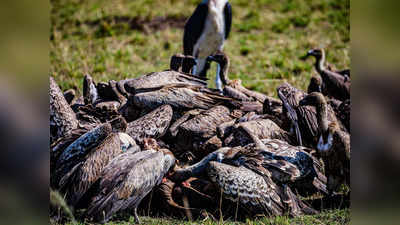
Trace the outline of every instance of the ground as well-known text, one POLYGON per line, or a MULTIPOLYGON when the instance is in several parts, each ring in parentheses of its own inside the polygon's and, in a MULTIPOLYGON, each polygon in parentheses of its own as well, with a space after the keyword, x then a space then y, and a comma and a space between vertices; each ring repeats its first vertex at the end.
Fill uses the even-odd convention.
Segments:
MULTIPOLYGON (((210 225, 218 225, 222 224, 231 225, 237 225, 241 224, 252 225, 265 225, 269 224, 276 225, 294 225, 327 224, 335 225, 344 224, 349 224, 350 220, 350 213, 349 209, 344 209, 342 210, 337 210, 325 211, 317 215, 313 216, 303 216, 294 218, 282 217, 280 216, 272 218, 264 218, 251 220, 247 220, 242 222, 235 222, 231 220, 223 221, 213 221, 209 219, 201 221, 188 221, 166 218, 162 218, 140 217, 142 224, 163 225, 180 224, 191 225, 195 224, 210 225)), ((107 225, 111 225, 115 224, 126 225, 134 223, 134 218, 130 217, 128 221, 117 221, 115 220, 105 224, 107 225)), ((85 224, 83 223, 69 223, 72 224, 85 224)))
MULTIPOLYGON (((175 53, 182 52, 183 25, 200 0, 187 0, 183 1, 173 0, 87 0, 52 0, 51 26, 51 49, 50 53, 51 65, 50 73, 64 89, 73 88, 80 91, 82 87, 82 79, 85 73, 91 74, 97 82, 135 77, 152 72, 168 69, 170 56, 175 53)), ((324 47, 327 52, 327 60, 338 69, 348 68, 350 64, 349 0, 231 0, 233 11, 233 25, 231 34, 225 46, 225 51, 232 60, 229 75, 231 79, 240 78, 246 87, 274 96, 276 87, 284 81, 288 82, 304 90, 308 84, 310 76, 315 72, 312 59, 303 62, 300 58, 312 47, 324 47)), ((208 76, 212 79, 214 73, 210 72, 208 76)))
MULTIPOLYGON (((72 88, 81 93, 83 76, 87 73, 93 76, 96 82, 136 77, 152 72, 168 69, 171 55, 182 52, 183 25, 200 0, 66 0, 51 0, 52 8, 51 16, 50 57, 51 62, 50 75, 54 77, 63 90, 72 88)), ((348 0, 230 0, 233 10, 233 27, 224 49, 232 61, 229 74, 230 79, 241 79, 245 87, 276 97, 276 87, 286 81, 305 91, 311 76, 315 72, 312 59, 303 62, 300 58, 311 48, 322 47, 326 49, 328 62, 337 70, 350 67, 350 25, 349 20, 350 4, 348 0)), ((247 224, 336 224, 349 223, 349 209, 327 211, 315 216, 308 216, 290 219, 284 217, 247 221, 247 224)), ((155 224, 182 224, 186 221, 143 218, 143 222, 155 224)), ((209 74, 209 79, 214 80, 215 64, 209 74)), ((214 87, 213 81, 209 87, 214 87)), ((201 223, 212 224, 207 221, 201 223)))

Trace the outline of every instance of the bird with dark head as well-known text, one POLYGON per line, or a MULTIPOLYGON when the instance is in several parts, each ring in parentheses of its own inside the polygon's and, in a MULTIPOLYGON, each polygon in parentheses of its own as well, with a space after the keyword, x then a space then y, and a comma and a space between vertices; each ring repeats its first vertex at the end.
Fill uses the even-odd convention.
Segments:
MULTIPOLYGON (((204 73, 206 62, 206 58, 218 50, 223 50, 224 42, 228 37, 231 29, 232 19, 232 11, 230 3, 226 0, 203 0, 197 7, 191 16, 185 24, 183 41, 184 55, 190 55, 196 57, 197 61, 197 68, 191 73, 198 75, 206 75, 206 70, 204 73)), ((216 81, 216 85, 218 89, 222 90, 221 81, 217 72, 216 81)))
POLYGON ((176 71, 179 72, 181 71, 182 63, 184 58, 185 58, 183 54, 176 54, 172 56, 170 60, 170 70, 176 71))
POLYGON ((206 60, 208 62, 214 61, 215 62, 219 65, 220 68, 218 76, 219 76, 221 80, 223 85, 227 85, 229 81, 228 75, 229 65, 230 67, 230 62, 229 58, 224 52, 220 51, 216 51, 215 54, 208 56, 206 60))
MULTIPOLYGON (((287 83, 284 83, 277 88, 278 96, 282 100, 283 104, 283 111, 285 115, 284 121, 290 121, 293 125, 295 129, 294 130, 298 139, 302 144, 301 145, 314 148, 316 146, 318 135, 318 108, 313 107, 306 105, 302 105, 298 103, 308 95, 306 93, 294 87, 287 83)), ((322 113, 326 114, 327 122, 334 122, 338 123, 342 130, 347 130, 344 126, 337 118, 334 111, 330 105, 325 104, 323 109, 326 110, 322 113)))
POLYGON ((322 92, 323 86, 323 82, 320 76, 315 76, 313 75, 310 80, 310 81, 309 85, 307 89, 307 93, 316 92, 321 92, 322 94, 323 90, 322 92))
POLYGON ((303 106, 307 105, 316 107, 317 114, 318 126, 320 137, 317 145, 317 149, 321 156, 324 162, 327 176, 328 178, 328 192, 333 193, 344 182, 349 185, 350 171, 350 137, 348 133, 340 129, 340 128, 336 122, 329 122, 327 118, 327 103, 324 96, 321 93, 313 92, 301 100, 299 104, 303 106))
POLYGON ((326 58, 324 49, 312 49, 307 52, 307 55, 303 58, 309 58, 307 57, 312 56, 316 58, 315 67, 317 71, 321 76, 323 82, 327 93, 326 94, 335 98, 339 100, 343 101, 350 98, 350 90, 351 82, 350 78, 345 74, 350 73, 349 70, 345 70, 339 73, 332 71, 326 67, 325 62, 326 58))
POLYGON ((184 57, 182 63, 182 72, 187 73, 191 73, 193 71, 193 67, 196 65, 197 65, 196 59, 192 56, 188 55, 184 57))

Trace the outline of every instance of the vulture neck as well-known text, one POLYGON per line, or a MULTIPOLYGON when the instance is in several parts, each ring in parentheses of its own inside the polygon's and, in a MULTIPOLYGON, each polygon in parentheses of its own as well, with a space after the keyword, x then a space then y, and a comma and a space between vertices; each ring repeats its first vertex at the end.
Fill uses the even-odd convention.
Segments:
POLYGON ((319 102, 316 108, 317 114, 317 120, 320 133, 321 134, 325 134, 328 130, 328 117, 327 113, 328 109, 327 104, 325 100, 323 100, 319 102))
POLYGON ((220 68, 219 74, 218 74, 221 79, 223 84, 226 85, 229 80, 228 75, 229 66, 230 66, 229 60, 227 61, 225 62, 227 63, 219 63, 221 70, 220 68))
POLYGON ((175 182, 180 182, 186 180, 192 176, 196 176, 202 173, 207 167, 209 162, 217 159, 218 151, 216 151, 209 154, 205 157, 199 162, 188 167, 181 169, 176 169, 174 173, 174 174, 169 178, 175 182))
POLYGON ((316 61, 315 66, 318 73, 320 74, 326 69, 325 66, 325 53, 323 50, 322 53, 321 57, 316 57, 316 61))

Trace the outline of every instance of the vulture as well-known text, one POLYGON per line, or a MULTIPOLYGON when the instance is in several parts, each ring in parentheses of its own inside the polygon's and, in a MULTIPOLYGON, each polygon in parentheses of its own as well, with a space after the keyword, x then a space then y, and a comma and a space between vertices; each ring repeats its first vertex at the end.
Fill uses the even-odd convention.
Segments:
POLYGON ((317 71, 320 75, 322 79, 326 92, 325 94, 332 97, 337 99, 343 101, 350 98, 350 91, 351 81, 347 75, 349 70, 345 70, 339 73, 330 70, 326 68, 325 63, 325 51, 322 49, 313 49, 308 51, 306 57, 313 56, 316 58, 315 67, 317 71))
MULTIPOLYGON (((283 104, 283 111, 288 120, 292 123, 297 140, 299 145, 301 145, 313 148, 316 147, 318 135, 318 126, 317 113, 315 108, 310 106, 303 105, 299 105, 299 102, 308 94, 294 87, 287 83, 284 83, 277 88, 278 96, 282 100, 283 104)), ((328 121, 337 123, 341 129, 345 130, 346 129, 338 119, 337 119, 334 111, 330 105, 326 106, 327 117, 328 121)))
POLYGON ((326 173, 328 181, 328 191, 332 194, 343 183, 350 184, 350 135, 341 129, 336 122, 330 122, 327 117, 327 103, 324 97, 321 93, 315 92, 308 95, 300 101, 299 105, 307 105, 316 107, 318 124, 318 129, 320 134, 317 146, 318 151, 324 161, 326 173))

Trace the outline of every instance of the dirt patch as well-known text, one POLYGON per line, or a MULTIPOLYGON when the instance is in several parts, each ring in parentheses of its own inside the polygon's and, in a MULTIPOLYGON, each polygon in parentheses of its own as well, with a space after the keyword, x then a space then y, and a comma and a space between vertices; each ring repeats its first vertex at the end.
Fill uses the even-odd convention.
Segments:
MULTIPOLYGON (((102 26, 119 27, 126 26, 130 28, 128 29, 142 31, 146 33, 154 31, 166 29, 171 27, 178 28, 183 28, 187 18, 185 17, 170 16, 164 17, 156 17, 152 19, 146 19, 138 17, 118 16, 112 17, 106 17, 101 19, 84 21, 83 23, 90 26, 102 26)), ((77 21, 76 25, 80 26, 82 22, 77 21)))

